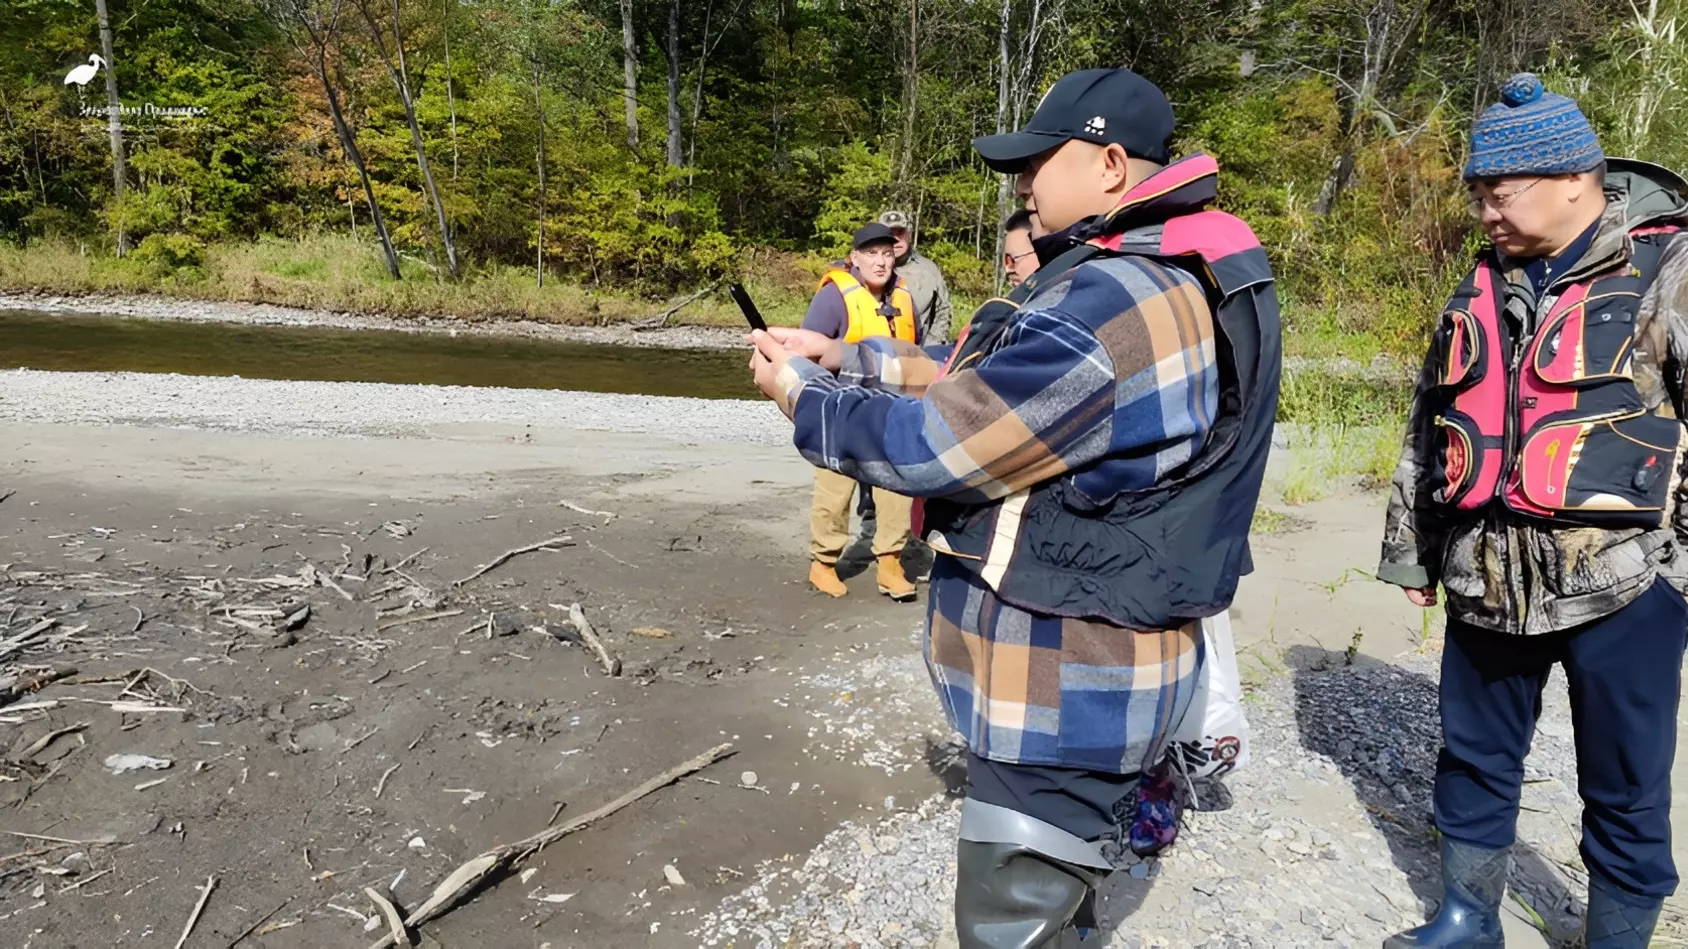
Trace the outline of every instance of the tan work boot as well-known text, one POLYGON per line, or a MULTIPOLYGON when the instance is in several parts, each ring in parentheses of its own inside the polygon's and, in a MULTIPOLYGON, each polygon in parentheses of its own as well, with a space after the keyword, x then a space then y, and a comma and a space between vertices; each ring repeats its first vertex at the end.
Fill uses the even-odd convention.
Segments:
POLYGON ((900 563, 900 554, 884 554, 877 558, 878 573, 877 577, 879 592, 898 602, 912 602, 917 596, 917 588, 905 576, 900 563))
POLYGON ((836 598, 845 596, 849 592, 847 588, 837 575, 835 567, 815 561, 810 566, 809 583, 817 590, 829 596, 836 598))

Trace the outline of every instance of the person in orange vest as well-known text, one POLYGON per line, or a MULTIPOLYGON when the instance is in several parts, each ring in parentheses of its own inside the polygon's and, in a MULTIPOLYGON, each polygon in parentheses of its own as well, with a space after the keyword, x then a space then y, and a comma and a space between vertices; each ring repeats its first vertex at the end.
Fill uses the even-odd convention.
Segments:
MULTIPOLYGON (((802 327, 851 344, 870 337, 891 337, 911 343, 918 342, 914 299, 896 272, 895 236, 885 224, 871 223, 855 232, 848 260, 836 263, 823 278, 805 316, 802 327)), ((817 467, 811 516, 811 565, 809 581, 816 589, 833 597, 843 597, 848 591, 835 568, 849 540, 849 518, 857 484, 851 477, 817 467)), ((878 520, 873 543, 879 592, 901 603, 914 600, 917 587, 905 576, 899 559, 910 537, 912 501, 876 487, 872 492, 878 520)))

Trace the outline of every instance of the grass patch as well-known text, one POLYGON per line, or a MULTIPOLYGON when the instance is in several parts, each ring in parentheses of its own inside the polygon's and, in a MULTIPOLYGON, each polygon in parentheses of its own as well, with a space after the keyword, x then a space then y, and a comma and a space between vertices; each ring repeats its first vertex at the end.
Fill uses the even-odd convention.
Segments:
POLYGON ((1341 426, 1399 426, 1405 418, 1411 402, 1412 384, 1410 380, 1312 369, 1286 369, 1282 375, 1277 417, 1279 421, 1300 423, 1316 427, 1341 426))
POLYGON ((1307 519, 1273 508, 1258 504, 1251 525, 1251 534, 1268 535, 1292 533, 1308 529, 1312 524, 1307 519))
POLYGON ((1389 484, 1399 453, 1400 433, 1397 427, 1380 425, 1302 424, 1288 429, 1290 463, 1282 484, 1282 503, 1295 507, 1321 500, 1335 491, 1357 485, 1372 491, 1389 484))
MULTIPOLYGON (((590 288, 549 275, 545 287, 536 287, 532 270, 505 266, 470 268, 460 283, 441 280, 427 263, 410 256, 401 259, 401 280, 390 279, 377 249, 344 236, 320 235, 297 240, 267 238, 253 242, 210 245, 197 266, 172 270, 132 257, 120 259, 72 242, 33 241, 26 247, 0 243, 0 288, 65 293, 153 293, 189 299, 239 301, 383 315, 398 318, 454 318, 470 322, 521 319, 561 324, 604 325, 653 318, 695 291, 677 293, 671 300, 646 298, 630 292, 590 288)), ((743 280, 770 323, 787 326, 800 323, 824 261, 803 261, 803 268, 781 260, 758 270, 754 262, 743 280)), ((687 305, 669 321, 673 324, 743 328, 743 318, 724 289, 687 305)))

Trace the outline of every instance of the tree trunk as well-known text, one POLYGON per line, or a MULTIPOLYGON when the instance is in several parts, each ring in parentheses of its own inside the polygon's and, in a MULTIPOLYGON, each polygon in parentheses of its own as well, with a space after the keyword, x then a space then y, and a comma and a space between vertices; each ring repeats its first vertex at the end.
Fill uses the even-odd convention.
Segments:
POLYGON ((919 79, 920 66, 919 57, 919 25, 917 0, 908 0, 908 41, 903 63, 902 116, 901 145, 896 186, 900 203, 906 203, 905 189, 911 187, 914 174, 915 137, 917 126, 919 79))
POLYGON ((680 0, 670 0, 667 29, 667 53, 668 67, 667 90, 667 162, 670 167, 680 167, 684 164, 682 144, 682 123, 680 101, 679 19, 680 9, 680 0))
POLYGON ((126 254, 130 248, 128 235, 123 222, 122 202, 126 188, 126 166, 122 134, 120 103, 113 59, 113 36, 106 0, 96 0, 96 4, 102 53, 104 60, 104 74, 107 102, 107 121, 113 164, 114 203, 118 208, 116 216, 117 232, 117 252, 120 257, 126 254))
POLYGON ((1386 84, 1395 73, 1403 55, 1418 35, 1418 24, 1428 7, 1428 0, 1417 0, 1404 14, 1396 0, 1378 0, 1365 17, 1364 27, 1366 31, 1358 87, 1348 86, 1346 96, 1339 93, 1340 151, 1320 189, 1314 208, 1317 218, 1326 218, 1335 210, 1343 194, 1353 184, 1357 160, 1368 118, 1380 112, 1379 100, 1386 84))
POLYGON ((449 36, 449 26, 452 0, 443 0, 444 10, 441 25, 444 47, 445 69, 446 75, 445 80, 451 129, 452 151, 452 179, 455 185, 459 176, 459 151, 457 121, 455 105, 449 36))
POLYGON ((538 125, 537 167, 538 171, 538 226, 536 244, 536 287, 544 288, 544 234, 546 222, 546 160, 545 143, 546 131, 545 114, 542 97, 542 74, 540 64, 536 56, 531 63, 532 79, 538 125))
POLYGON ((327 71, 325 51, 318 48, 314 71, 322 85, 333 125, 346 155, 358 174, 375 229, 379 238, 387 268, 391 277, 396 280, 402 279, 397 255, 382 213, 376 200, 366 164, 352 131, 345 119, 339 101, 338 93, 327 71))
MULTIPOLYGON (((999 73, 996 134, 1002 134, 1006 131, 1010 105, 1011 85, 1010 81, 1011 65, 1010 29, 1012 12, 1012 0, 1002 0, 1000 14, 998 44, 999 61, 998 65, 999 73)), ((1001 175, 998 186, 993 259, 996 285, 1000 286, 1005 276, 1003 263, 1004 235, 1002 224, 1009 214, 1013 195, 1013 176, 1001 175)))
POLYGON ((359 0, 358 5, 391 80, 400 96, 416 157, 426 191, 436 214, 437 226, 445 253, 448 272, 453 280, 459 280, 461 275, 455 242, 427 156, 425 145, 416 115, 415 103, 409 86, 404 41, 400 19, 399 0, 392 0, 394 43, 397 55, 397 66, 386 50, 380 27, 368 8, 368 0, 359 0))
POLYGON ((697 65, 697 79, 692 106, 686 164, 694 170, 688 177, 688 187, 690 187, 693 173, 695 173, 697 133, 704 90, 704 81, 708 56, 712 51, 709 41, 709 30, 712 18, 714 0, 709 0, 706 9, 700 54, 697 65))
POLYGON ((633 17, 633 0, 620 0, 620 5, 623 33, 624 95, 626 131, 628 148, 637 149, 639 134, 637 111, 637 82, 638 66, 633 17))

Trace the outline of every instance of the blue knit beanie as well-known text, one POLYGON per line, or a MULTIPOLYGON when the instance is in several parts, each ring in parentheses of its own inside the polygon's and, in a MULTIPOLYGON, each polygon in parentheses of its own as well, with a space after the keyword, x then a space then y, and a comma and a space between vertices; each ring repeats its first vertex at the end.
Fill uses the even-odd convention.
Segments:
POLYGON ((1572 99, 1545 91, 1538 76, 1521 72, 1507 81, 1501 89, 1502 101, 1487 108, 1473 123, 1471 157, 1464 171, 1464 180, 1518 176, 1546 176, 1589 172, 1606 160, 1593 128, 1572 99))

